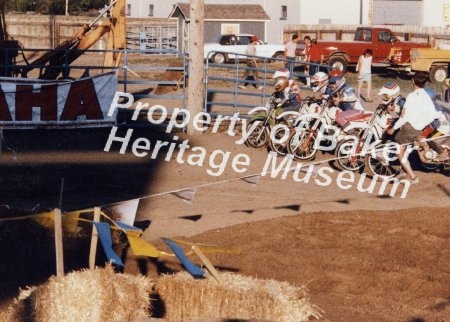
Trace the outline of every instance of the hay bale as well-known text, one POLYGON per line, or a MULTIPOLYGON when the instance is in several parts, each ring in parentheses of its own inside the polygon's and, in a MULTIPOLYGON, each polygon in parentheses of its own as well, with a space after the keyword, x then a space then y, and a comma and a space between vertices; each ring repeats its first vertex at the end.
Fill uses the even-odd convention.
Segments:
POLYGON ((261 280, 230 273, 219 273, 223 284, 219 284, 213 279, 193 279, 186 271, 173 275, 166 275, 157 280, 156 290, 164 305, 166 319, 175 321, 194 319, 265 319, 273 321, 294 322, 305 321, 320 317, 320 313, 309 303, 305 287, 296 287, 284 282, 280 282, 272 280, 261 280))
POLYGON ((36 322, 53 321, 75 322, 80 321, 126 321, 147 318, 149 314, 149 292, 150 284, 148 279, 142 276, 137 276, 126 274, 118 274, 109 266, 103 269, 87 270, 70 273, 62 277, 53 276, 43 285, 36 288, 29 296, 18 301, 14 304, 15 310, 10 310, 9 314, 14 317, 21 316, 20 322, 31 320, 36 322), (28 308, 32 306, 32 313, 28 308))

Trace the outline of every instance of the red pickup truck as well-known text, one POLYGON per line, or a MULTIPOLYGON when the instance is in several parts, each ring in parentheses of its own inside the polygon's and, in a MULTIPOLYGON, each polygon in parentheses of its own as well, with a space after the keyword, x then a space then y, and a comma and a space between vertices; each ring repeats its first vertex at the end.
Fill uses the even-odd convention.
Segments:
MULTIPOLYGON (((386 28, 359 27, 356 31, 353 41, 318 41, 313 47, 310 52, 310 62, 319 62, 341 70, 345 71, 349 65, 353 65, 357 64, 359 58, 366 49, 371 49, 373 53, 373 64, 378 65, 389 65, 391 59, 390 54, 393 47, 398 48, 402 48, 404 53, 408 53, 410 48, 430 48, 431 46, 426 43, 404 42, 400 41, 394 32, 386 28)), ((404 62, 410 58, 405 54, 401 58, 404 62)))

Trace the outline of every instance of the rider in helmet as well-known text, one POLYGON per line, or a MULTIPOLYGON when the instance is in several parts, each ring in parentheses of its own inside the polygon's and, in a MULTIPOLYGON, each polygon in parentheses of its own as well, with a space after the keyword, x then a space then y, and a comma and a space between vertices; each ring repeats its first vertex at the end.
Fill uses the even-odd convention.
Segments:
POLYGON ((287 110, 298 110, 301 100, 300 89, 290 77, 290 71, 286 68, 281 68, 274 73, 272 77, 275 81, 274 87, 276 92, 280 92, 284 95, 284 99, 282 101, 281 105, 288 101, 292 101, 292 103, 284 109, 287 110))
POLYGON ((389 112, 394 112, 400 117, 402 113, 405 101, 404 97, 400 95, 400 88, 397 83, 389 82, 384 85, 377 94, 382 97, 382 103, 387 107, 389 112))
POLYGON ((320 94, 325 94, 326 89, 328 85, 329 76, 326 73, 322 72, 316 72, 311 78, 310 84, 312 89, 314 92, 318 92, 318 90, 320 94))
POLYGON ((357 110, 364 111, 364 108, 360 102, 358 98, 354 89, 347 84, 342 72, 338 69, 334 69, 330 71, 329 78, 329 89, 327 93, 329 92, 331 97, 333 97, 333 101, 336 107, 337 106, 343 111, 355 109, 357 110))

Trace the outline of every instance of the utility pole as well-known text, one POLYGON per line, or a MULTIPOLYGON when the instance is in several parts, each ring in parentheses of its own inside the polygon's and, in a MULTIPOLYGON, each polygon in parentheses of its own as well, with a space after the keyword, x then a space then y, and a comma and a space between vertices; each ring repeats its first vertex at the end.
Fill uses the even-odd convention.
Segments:
POLYGON ((70 15, 68 13, 68 0, 66 0, 65 3, 65 16, 66 16, 70 15))
POLYGON ((190 0, 190 7, 189 15, 190 19, 189 26, 189 64, 188 72, 189 78, 187 91, 188 95, 188 110, 190 113, 190 121, 187 127, 187 133, 190 135, 198 135, 202 133, 193 127, 193 120, 195 116, 203 111, 204 101, 205 97, 204 84, 205 77, 204 62, 204 0, 190 0))

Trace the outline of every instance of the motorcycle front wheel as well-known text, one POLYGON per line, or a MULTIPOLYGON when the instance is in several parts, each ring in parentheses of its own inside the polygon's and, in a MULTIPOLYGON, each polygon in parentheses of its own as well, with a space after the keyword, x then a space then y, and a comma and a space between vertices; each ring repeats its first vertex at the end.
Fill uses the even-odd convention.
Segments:
POLYGON ((255 122, 259 122, 258 123, 253 131, 248 137, 245 142, 248 146, 255 148, 260 148, 267 144, 269 140, 269 130, 262 120, 252 120, 248 123, 247 128, 247 134, 255 122))
POLYGON ((271 135, 270 140, 270 146, 271 150, 277 153, 278 155, 283 156, 287 154, 288 152, 287 146, 288 144, 289 136, 287 136, 287 126, 283 126, 281 127, 273 128, 270 135, 271 135))
POLYGON ((296 159, 305 161, 309 161, 314 159, 318 151, 317 132, 312 132, 308 130, 303 130, 299 132, 295 132, 289 137, 287 147, 289 153, 293 155, 296 159))
POLYGON ((399 173, 399 166, 394 165, 392 161, 387 160, 387 158, 393 158, 395 155, 394 151, 390 150, 385 150, 384 148, 386 145, 382 143, 376 146, 375 149, 377 151, 373 152, 369 151, 365 156, 364 165, 366 173, 372 178, 376 176, 380 177, 381 179, 393 177, 399 173))
POLYGON ((338 143, 335 151, 336 161, 336 166, 340 171, 346 170, 354 172, 361 170, 364 166, 364 157, 357 155, 361 152, 357 148, 361 142, 356 142, 352 139, 348 140, 344 140, 338 143))

